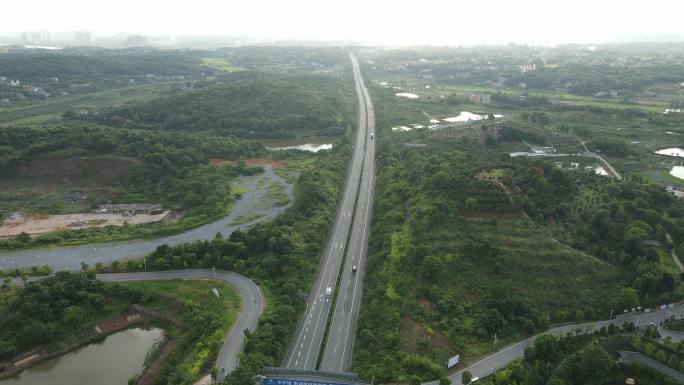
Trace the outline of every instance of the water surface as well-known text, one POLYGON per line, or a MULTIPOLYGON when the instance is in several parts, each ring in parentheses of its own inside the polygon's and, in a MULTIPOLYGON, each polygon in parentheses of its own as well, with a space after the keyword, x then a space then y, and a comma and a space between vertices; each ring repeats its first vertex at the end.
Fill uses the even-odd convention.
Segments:
POLYGON ((332 144, 335 138, 327 137, 310 137, 308 138, 276 139, 265 139, 260 141, 269 149, 276 150, 298 149, 305 151, 316 152, 323 150, 331 149, 333 145, 332 144))
POLYGON ((684 149, 677 147, 670 147, 672 148, 667 148, 655 151, 656 154, 664 155, 669 156, 680 157, 684 158, 684 149))
POLYGON ((53 358, 38 364, 20 373, 15 377, 0 381, 0 385, 125 385, 133 375, 142 373, 146 353, 163 334, 162 330, 154 328, 150 329, 135 328, 118 332, 107 337, 103 341, 90 344, 61 356, 53 358))
POLYGON ((676 177, 680 179, 684 179, 684 166, 673 166, 670 172, 671 175, 676 177))

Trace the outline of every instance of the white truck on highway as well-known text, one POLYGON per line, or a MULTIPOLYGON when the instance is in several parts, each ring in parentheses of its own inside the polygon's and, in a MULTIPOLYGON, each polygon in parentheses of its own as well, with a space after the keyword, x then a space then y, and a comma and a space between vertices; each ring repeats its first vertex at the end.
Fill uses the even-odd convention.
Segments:
POLYGON ((326 289, 325 293, 325 297, 326 299, 330 299, 332 295, 332 288, 328 286, 326 289))
POLYGON ((374 137, 374 133, 370 133, 370 139, 373 139, 374 137))

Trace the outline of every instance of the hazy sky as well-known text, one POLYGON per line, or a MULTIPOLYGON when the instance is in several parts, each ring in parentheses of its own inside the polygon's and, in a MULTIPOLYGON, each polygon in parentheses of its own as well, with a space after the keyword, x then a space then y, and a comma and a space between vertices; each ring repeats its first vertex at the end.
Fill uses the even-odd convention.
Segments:
POLYGON ((98 34, 110 34, 124 31, 149 35, 245 35, 267 38, 334 40, 351 40, 374 43, 455 45, 466 43, 502 43, 513 41, 542 44, 564 42, 602 42, 642 36, 673 35, 684 36, 684 0, 464 0, 398 0, 394 1, 358 0, 164 0, 2 0, 0 4, 0 33, 34 30, 61 31, 90 30, 98 34))

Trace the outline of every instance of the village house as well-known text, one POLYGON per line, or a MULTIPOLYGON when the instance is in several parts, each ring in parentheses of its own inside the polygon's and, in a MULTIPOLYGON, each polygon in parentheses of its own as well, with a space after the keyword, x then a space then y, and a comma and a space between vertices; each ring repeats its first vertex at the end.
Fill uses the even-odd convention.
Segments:
POLYGON ((478 93, 474 93, 469 95, 469 98, 472 103, 481 104, 491 104, 491 95, 489 94, 478 93))
POLYGON ((88 88, 92 85, 89 83, 74 83, 69 85, 71 89, 77 89, 88 88))

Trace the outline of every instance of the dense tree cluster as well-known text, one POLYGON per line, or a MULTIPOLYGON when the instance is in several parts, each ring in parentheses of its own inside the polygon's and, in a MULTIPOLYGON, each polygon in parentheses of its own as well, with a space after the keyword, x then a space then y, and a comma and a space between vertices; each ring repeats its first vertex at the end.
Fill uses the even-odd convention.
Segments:
POLYGON ((9 358, 38 346, 52 346, 73 337, 91 334, 93 324, 99 317, 120 311, 121 304, 111 300, 124 298, 131 301, 140 300, 142 294, 119 288, 113 289, 96 280, 93 273, 74 273, 60 272, 55 275, 36 282, 31 282, 23 289, 17 290, 16 295, 4 296, 0 303, 0 358, 9 358))
POLYGON ((30 51, 15 51, 11 53, 0 55, 0 76, 4 76, 10 79, 17 79, 24 83, 49 83, 49 78, 58 78, 60 83, 78 82, 83 83, 94 81, 100 81, 107 77, 136 76, 145 76, 149 74, 172 76, 183 75, 198 75, 202 72, 212 72, 209 68, 203 67, 200 59, 190 55, 172 51, 142 50, 131 49, 127 50, 88 50, 66 49, 61 51, 51 52, 28 50, 30 51))
POLYGON ((323 67, 329 67, 337 65, 341 63, 347 63, 348 59, 347 54, 344 50, 337 47, 280 47, 274 46, 270 47, 264 46, 244 46, 240 47, 220 48, 213 53, 214 56, 227 58, 238 66, 271 71, 282 71, 291 67, 307 69, 319 69, 323 67))
POLYGON ((105 111, 95 119, 105 124, 117 126, 160 128, 172 130, 210 131, 246 137, 291 137, 303 131, 326 135, 340 134, 352 123, 353 108, 347 86, 340 81, 329 77, 305 76, 289 77, 244 71, 230 75, 224 83, 173 96, 166 97, 139 104, 131 104, 105 111))
POLYGON ((429 149, 407 149, 400 145, 389 144, 380 136, 381 154, 372 234, 369 247, 368 265, 353 368, 365 377, 385 382, 435 379, 445 375, 444 360, 457 353, 466 358, 472 353, 472 346, 490 346, 495 334, 498 339, 515 339, 546 329, 550 319, 557 322, 591 318, 614 300, 615 293, 606 295, 603 291, 617 288, 611 269, 560 250, 529 224, 510 201, 496 178, 511 161, 494 151, 478 147, 475 152, 465 147, 457 151, 452 145, 431 142, 429 149), (549 290, 550 280, 563 280, 562 289, 560 284, 549 290), (589 303, 593 304, 586 314, 579 310, 589 303), (545 285, 538 280, 541 276, 548 278, 545 285))
POLYGON ((672 291, 677 287, 676 279, 659 265, 660 257, 654 250, 644 245, 646 240, 657 240, 666 246, 669 242, 665 234, 669 233, 677 244, 684 239, 684 206, 682 202, 658 185, 646 182, 639 177, 630 177, 619 181, 606 178, 590 173, 563 171, 550 162, 539 162, 520 159, 512 163, 512 168, 505 181, 513 187, 514 198, 519 205, 536 220, 549 224, 558 238, 576 247, 627 269, 631 285, 645 301, 672 301, 672 291))
MULTIPOLYGON (((66 158, 102 154, 113 154, 128 157, 135 160, 116 203, 138 203, 143 202, 162 203, 165 208, 185 211, 183 222, 179 228, 201 224, 224 213, 233 196, 230 189, 230 181, 240 174, 249 174, 260 170, 244 168, 244 165, 216 167, 209 163, 210 158, 235 159, 265 156, 266 151, 262 144, 225 137, 210 137, 201 135, 177 134, 95 126, 80 127, 50 127, 46 128, 26 127, 21 129, 0 127, 0 174, 10 178, 20 166, 34 159, 55 158, 66 158)), ((43 244, 133 230, 124 228, 93 228, 48 235, 32 240, 38 244, 43 244)), ((137 236, 147 236, 157 228, 158 223, 134 227, 142 232, 137 236)), ((0 241, 4 247, 22 247, 26 242, 11 241, 0 241)))
POLYGON ((665 242, 665 232, 669 232, 678 243, 684 235, 684 205, 659 185, 648 183, 637 177, 630 177, 620 181, 608 179, 591 173, 574 173, 561 170, 550 162, 534 162, 521 159, 514 162, 506 182, 512 185, 517 193, 514 198, 530 215, 541 220, 553 221, 562 225, 567 234, 564 238, 581 247, 612 262, 629 263, 646 253, 641 243, 648 239, 657 239, 665 242))

